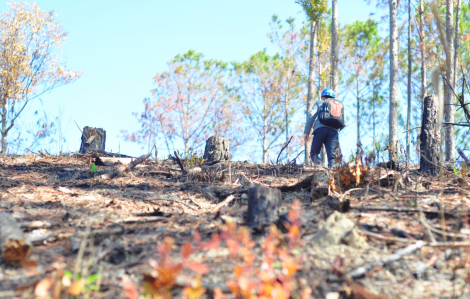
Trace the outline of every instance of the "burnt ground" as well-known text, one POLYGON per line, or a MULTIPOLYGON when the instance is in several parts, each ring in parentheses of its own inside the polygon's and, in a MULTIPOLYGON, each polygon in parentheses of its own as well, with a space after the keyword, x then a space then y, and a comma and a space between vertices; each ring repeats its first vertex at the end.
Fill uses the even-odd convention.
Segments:
MULTIPOLYGON (((183 175, 174 161, 147 161, 113 179, 101 179, 100 174, 107 173, 113 166, 99 166, 97 175, 90 172, 90 156, 53 157, 32 155, 0 158, 0 212, 11 214, 34 245, 33 253, 27 262, 13 263, 0 259, 0 298, 35 298, 43 292, 44 298, 73 298, 65 278, 70 271, 91 278, 88 288, 83 287, 76 298, 127 298, 123 286, 123 277, 133 282, 141 292, 145 275, 153 271, 148 261, 160 258, 157 248, 167 235, 173 238, 172 255, 178 260, 181 245, 188 242, 194 244, 190 258, 207 266, 210 271, 202 276, 202 286, 206 288, 205 298, 212 298, 215 286, 226 292, 226 281, 235 281, 234 268, 241 261, 230 256, 229 250, 223 245, 197 249, 194 232, 198 230, 203 243, 225 229, 227 222, 242 225, 247 206, 247 188, 253 183, 274 187, 294 185, 311 175, 320 173, 326 176, 316 180, 312 186, 302 186, 282 193, 281 213, 288 212, 294 200, 299 200, 301 205, 300 229, 301 241, 296 249, 302 261, 292 280, 292 297, 299 298, 303 287, 311 287, 311 298, 470 298, 469 246, 470 228, 468 224, 469 193, 465 175, 448 171, 434 178, 419 174, 416 169, 396 171, 372 167, 357 185, 328 191, 326 181, 333 171, 293 166, 253 165, 235 162, 203 167, 202 172, 183 175), (337 245, 319 245, 313 236, 335 210, 354 222, 364 243, 357 247, 342 241, 337 245), (424 246, 391 262, 374 266, 358 277, 347 277, 352 270, 390 256, 398 250, 415 244, 424 240, 424 246), (354 290, 357 285, 361 285, 363 294, 354 290), (229 198, 227 204, 218 204, 229 198)), ((262 259, 266 233, 253 231, 255 265, 262 259)), ((185 282, 176 281, 170 294, 179 299, 185 282)))

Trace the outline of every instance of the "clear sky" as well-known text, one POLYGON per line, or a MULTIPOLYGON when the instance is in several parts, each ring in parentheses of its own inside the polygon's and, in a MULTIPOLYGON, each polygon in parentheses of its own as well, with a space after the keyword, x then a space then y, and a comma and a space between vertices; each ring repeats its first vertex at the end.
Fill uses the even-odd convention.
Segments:
MULTIPOLYGON (((167 62, 176 55, 191 49, 204 53, 205 57, 227 61, 242 61, 263 48, 271 49, 268 37, 270 18, 275 13, 282 19, 292 16, 303 21, 305 17, 299 5, 293 0, 249 0, 227 1, 205 0, 137 0, 129 1, 117 0, 81 1, 61 0, 38 0, 40 9, 56 12, 57 19, 68 33, 68 37, 59 56, 65 60, 68 68, 85 72, 81 78, 73 83, 54 90, 41 98, 50 119, 61 114, 62 133, 66 139, 64 152, 79 150, 81 134, 74 121, 81 127, 88 126, 105 128, 107 135, 106 150, 121 153, 138 156, 145 152, 138 145, 124 141, 119 132, 124 129, 135 130, 139 127, 132 112, 139 112, 143 110, 142 100, 150 95, 154 74, 165 71, 167 62)), ((338 0, 339 22, 343 24, 359 19, 365 19, 376 9, 362 0, 338 0)), ((42 105, 38 102, 31 106, 19 123, 23 126, 35 121, 32 113, 42 105)), ((6 1, 0 4, 0 10, 4 11, 8 9, 6 1)), ((56 146, 52 145, 50 150, 54 151, 56 146)))

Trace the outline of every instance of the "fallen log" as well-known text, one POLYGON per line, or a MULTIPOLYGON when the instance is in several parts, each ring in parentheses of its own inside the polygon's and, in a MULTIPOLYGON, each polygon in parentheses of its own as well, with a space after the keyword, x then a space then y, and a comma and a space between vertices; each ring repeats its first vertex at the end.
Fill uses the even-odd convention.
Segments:
POLYGON ((116 165, 112 170, 105 174, 101 175, 96 178, 99 180, 109 180, 114 178, 118 176, 127 171, 131 170, 137 166, 139 164, 147 160, 151 155, 151 153, 142 156, 133 161, 126 165, 116 165))
POLYGON ((23 232, 12 216, 6 213, 0 213, 0 250, 2 253, 3 258, 7 261, 17 262, 25 259, 31 255, 33 247, 31 243, 25 237, 23 232))
POLYGON ((301 181, 293 185, 289 185, 277 186, 275 187, 281 190, 281 192, 288 192, 295 191, 301 189, 310 189, 328 181, 329 177, 329 174, 327 170, 318 169, 313 174, 306 177, 301 181))

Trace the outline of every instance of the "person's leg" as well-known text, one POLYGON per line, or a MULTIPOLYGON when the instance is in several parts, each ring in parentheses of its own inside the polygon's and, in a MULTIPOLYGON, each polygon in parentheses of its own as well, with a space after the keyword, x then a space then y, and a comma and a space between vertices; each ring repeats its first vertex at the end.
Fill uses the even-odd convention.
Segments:
POLYGON ((327 128, 328 131, 325 137, 325 148, 327 153, 328 161, 328 167, 334 167, 336 162, 336 151, 339 146, 339 142, 338 133, 335 129, 327 128))
POLYGON ((313 136, 310 155, 313 163, 319 165, 320 165, 322 161, 321 162, 320 154, 322 147, 323 143, 324 143, 327 131, 326 128, 320 128, 314 132, 314 136, 313 136))

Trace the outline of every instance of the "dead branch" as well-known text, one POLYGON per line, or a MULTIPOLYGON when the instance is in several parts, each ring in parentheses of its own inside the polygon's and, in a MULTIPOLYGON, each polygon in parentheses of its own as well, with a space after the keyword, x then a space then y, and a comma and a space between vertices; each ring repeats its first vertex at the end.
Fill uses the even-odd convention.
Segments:
POLYGON ((278 155, 276 162, 276 166, 279 162, 279 159, 283 151, 289 144, 293 137, 294 136, 291 136, 287 143, 283 146, 279 154, 278 155))
POLYGON ((155 222, 166 221, 170 219, 169 217, 159 216, 151 216, 147 217, 131 217, 118 221, 117 223, 121 224, 126 223, 124 224, 139 223, 148 223, 155 222))
POLYGON ((300 182, 299 182, 294 185, 287 185, 276 187, 277 188, 281 190, 281 192, 290 192, 295 191, 301 189, 309 189, 311 188, 312 180, 314 176, 315 175, 310 175, 305 178, 300 182))
MULTIPOLYGON (((352 209, 364 211, 383 211, 388 212, 409 213, 419 213, 420 211, 419 209, 402 207, 390 207, 384 206, 386 207, 366 206, 352 205, 351 208, 352 209)), ((461 217, 467 213, 462 214, 460 213, 453 213, 448 211, 444 211, 444 215, 448 217, 461 217)), ((437 210, 422 210, 423 213, 432 215, 441 214, 441 211, 437 210)))
POLYGON ((101 175, 96 179, 101 180, 110 180, 120 175, 125 172, 133 169, 139 164, 147 160, 151 155, 151 153, 142 156, 128 164, 128 166, 124 165, 119 165, 115 166, 112 170, 105 174, 101 175))
POLYGON ((457 150, 459 154, 464 160, 466 163, 466 164, 470 166, 469 162, 466 156, 460 148, 457 148, 457 150))
POLYGON ((347 275, 352 278, 357 278, 361 277, 371 270, 376 267, 381 267, 385 265, 398 260, 402 258, 407 255, 411 254, 418 250, 426 244, 422 241, 417 241, 417 242, 405 248, 399 250, 395 253, 384 258, 380 260, 357 268, 349 272, 347 275))
POLYGON ((215 213, 219 212, 222 208, 230 203, 235 197, 232 195, 230 195, 223 201, 216 205, 212 208, 212 212, 215 213))
POLYGON ((181 160, 178 155, 176 151, 174 151, 174 152, 176 159, 177 162, 180 167, 182 172, 184 173, 182 174, 186 174, 186 171, 181 160))
MULTIPOLYGON (((45 241, 52 242, 61 239, 68 239, 72 237, 78 237, 83 238, 88 234, 85 232, 79 232, 77 233, 52 233, 40 236, 37 236, 29 238, 27 240, 33 244, 40 244, 45 241)), ((120 226, 117 227, 101 229, 91 230, 89 234, 90 236, 99 237, 103 237, 112 235, 123 234, 124 232, 124 228, 120 226)))

